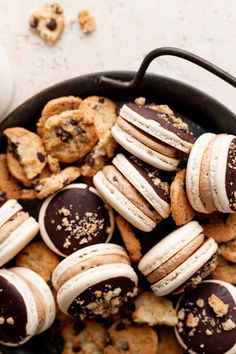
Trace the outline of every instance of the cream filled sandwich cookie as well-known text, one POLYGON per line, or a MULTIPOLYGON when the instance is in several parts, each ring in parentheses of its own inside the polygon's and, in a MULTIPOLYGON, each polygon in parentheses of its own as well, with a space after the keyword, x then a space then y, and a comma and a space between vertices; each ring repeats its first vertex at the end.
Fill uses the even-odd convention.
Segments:
POLYGON ((151 288, 157 296, 163 296, 172 293, 179 293, 187 289, 195 286, 215 268, 217 263, 217 257, 219 253, 217 243, 211 238, 205 239, 202 228, 197 221, 191 221, 171 233, 163 239, 148 252, 140 261, 138 267, 140 271, 144 274, 151 285, 151 288))
POLYGON ((56 310, 54 298, 46 282, 36 273, 28 269, 19 267, 7 269, 0 269, 0 343, 9 346, 17 346, 22 344, 29 340, 33 336, 43 332, 51 326, 55 318, 55 314, 56 310))
POLYGON ((138 281, 136 273, 130 265, 130 260, 124 248, 114 244, 104 243, 86 247, 74 253, 63 260, 54 271, 52 278, 53 285, 57 292, 57 301, 61 311, 72 316, 81 318, 98 316, 105 317, 117 313, 124 302, 126 302, 137 294, 137 283, 138 281))
POLYGON ((85 184, 80 183, 78 184, 70 184, 57 193, 45 200, 40 210, 39 217, 40 232, 43 239, 49 248, 56 253, 65 257, 82 248, 94 244, 108 242, 112 235, 114 228, 114 218, 112 208, 103 201, 95 188, 85 184))
POLYGON ((15 199, 9 199, 0 209, 0 266, 4 265, 14 257, 35 237, 38 232, 39 228, 37 221, 26 212, 24 212, 22 207, 15 199))

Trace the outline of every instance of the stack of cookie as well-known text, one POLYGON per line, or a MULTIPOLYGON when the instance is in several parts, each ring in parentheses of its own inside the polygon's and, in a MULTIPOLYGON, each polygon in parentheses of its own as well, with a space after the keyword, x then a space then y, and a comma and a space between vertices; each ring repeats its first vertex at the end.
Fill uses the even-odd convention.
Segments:
POLYGON ((63 354, 84 353, 114 354, 124 352, 132 354, 181 354, 186 350, 199 354, 216 354, 235 353, 236 337, 236 313, 235 274, 236 266, 235 211, 236 185, 235 181, 236 159, 235 137, 231 135, 204 134, 196 140, 186 123, 165 105, 145 104, 145 98, 123 105, 118 115, 116 105, 108 98, 93 96, 82 99, 70 96, 52 99, 44 106, 35 133, 19 126, 4 130, 8 141, 6 154, 0 156, 2 171, 0 183, 1 202, 0 215, 0 265, 5 267, 0 272, 0 343, 12 346, 20 345, 50 327, 56 315, 55 301, 58 307, 57 317, 64 342, 63 354), (25 212, 16 200, 43 199, 38 217, 39 224, 25 212), (19 310, 22 314, 22 325, 19 324, 19 310), (42 300, 45 295, 49 300, 47 304, 42 300))

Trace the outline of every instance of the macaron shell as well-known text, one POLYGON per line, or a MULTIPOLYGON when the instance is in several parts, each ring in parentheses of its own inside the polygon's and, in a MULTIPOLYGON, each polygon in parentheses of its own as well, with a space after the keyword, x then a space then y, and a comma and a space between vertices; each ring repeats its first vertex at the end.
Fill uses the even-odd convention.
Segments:
POLYGON ((0 209, 0 227, 14 215, 19 211, 22 210, 22 206, 15 200, 13 199, 11 199, 4 203, 0 209))
POLYGON ((211 155, 210 170, 209 177, 210 175, 210 181, 212 189, 212 196, 215 204, 217 208, 220 212, 227 213, 233 213, 234 211, 230 208, 229 201, 226 190, 225 179, 227 164, 229 147, 231 142, 235 137, 232 135, 220 134, 214 142, 212 149, 211 155))
POLYGON ((168 157, 161 154, 143 144, 124 131, 116 124, 112 127, 111 131, 114 138, 121 146, 132 154, 136 156, 147 163, 153 166, 162 170, 168 171, 172 171, 176 170, 180 160, 168 157))
POLYGON ((33 239, 37 234, 39 230, 39 226, 35 219, 32 217, 30 217, 25 221, 14 231, 11 234, 6 240, 1 243, 0 244, 0 266, 4 265, 6 263, 14 257, 33 239))
POLYGON ((88 270, 83 273, 73 277, 62 286, 59 290, 57 294, 57 301, 62 312, 68 314, 68 309, 77 296, 88 288, 98 283, 107 279, 123 276, 129 278, 137 285, 138 280, 137 276, 132 267, 126 264, 122 264, 109 264, 93 268, 88 270))
POLYGON ((59 279, 69 268, 81 263, 91 258, 96 259, 97 256, 104 256, 112 254, 121 256, 125 257, 129 260, 127 253, 124 248, 118 245, 109 243, 102 244, 92 245, 85 248, 77 251, 72 254, 66 258, 61 262, 59 264, 55 269, 52 275, 52 283, 55 288, 57 288, 59 279))
POLYGON ((108 181, 100 170, 93 178, 94 184, 100 193, 107 202, 120 214, 133 225, 139 229, 143 231, 150 232, 157 224, 153 221, 143 213, 133 204, 124 196, 117 190, 117 188, 108 181))
POLYGON ((164 128, 154 120, 145 118, 141 115, 135 112, 126 105, 123 105, 120 112, 120 116, 144 131, 162 141, 174 147, 183 152, 189 153, 191 149, 193 144, 182 139, 174 133, 164 128))
MULTIPOLYGON (((75 183, 67 186, 63 188, 63 189, 56 193, 46 199, 45 200, 42 205, 39 214, 39 218, 40 232, 42 237, 44 241, 51 250, 57 254, 63 257, 69 256, 66 254, 61 252, 54 244, 49 236, 47 231, 45 227, 44 219, 46 211, 48 206, 55 196, 65 190, 76 188, 80 189, 84 189, 88 187, 86 184, 82 183, 75 183)), ((111 207, 109 205, 105 205, 108 211, 110 222, 109 232, 107 236, 106 242, 109 242, 112 236, 114 229, 115 224, 114 219, 113 211, 111 207)), ((89 186, 89 190, 101 199, 101 204, 102 202, 102 196, 100 195, 96 189, 91 186, 89 186)))
POLYGON ((147 180, 135 169, 125 156, 119 153, 112 161, 112 162, 119 170, 130 182, 143 196, 147 200, 163 218, 167 218, 170 213, 170 205, 164 200, 160 197, 158 195, 147 180))
POLYGON ((151 287, 154 293, 158 296, 163 296, 171 293, 178 288, 194 274, 210 259, 213 254, 217 252, 218 248, 217 243, 211 238, 204 242, 204 243, 198 250, 176 269, 160 281, 152 285, 151 287))
POLYGON ((56 306, 54 298, 52 293, 49 287, 45 281, 36 273, 32 270, 21 267, 14 267, 10 270, 24 279, 27 279, 28 282, 32 284, 32 285, 40 295, 40 299, 42 300, 42 306, 44 307, 45 317, 42 327, 38 329, 37 334, 38 334, 48 329, 52 324, 55 318, 56 312, 56 306))
POLYGON ((192 221, 175 230, 165 237, 159 242, 146 254, 144 256, 140 261, 138 265, 139 270, 145 275, 147 275, 153 271, 173 256, 182 249, 190 242, 196 237, 202 233, 203 229, 200 224, 196 221, 192 221))
POLYGON ((36 304, 32 293, 30 289, 27 285, 20 277, 9 270, 4 269, 0 269, 0 276, 4 277, 7 281, 13 285, 21 295, 24 301, 27 313, 27 317, 26 332, 27 336, 17 343, 7 342, 0 341, 0 343, 1 343, 8 346, 17 346, 26 342, 36 333, 38 325, 38 317, 36 304))
POLYGON ((205 207, 201 199, 200 192, 200 182, 201 164, 203 155, 206 149, 209 144, 217 135, 210 133, 205 133, 198 138, 195 142, 189 156, 187 165, 186 174, 186 188, 189 201, 194 210, 203 213, 208 213, 208 211, 205 207))
MULTIPOLYGON (((235 299, 236 302, 236 290, 234 286, 229 283, 223 281, 217 280, 203 280, 201 283, 202 286, 206 285, 209 286, 212 284, 217 284, 222 286, 226 288, 232 295, 235 299)), ((185 344, 180 336, 180 335, 176 326, 174 328, 176 337, 178 341, 184 350, 186 350, 188 349, 186 344, 185 344)), ((235 354, 236 352, 236 339, 235 341, 235 345, 229 350, 226 351, 228 352, 222 351, 222 354, 235 354)), ((183 296, 179 299, 179 300, 176 306, 176 311, 178 312, 181 300, 182 300, 183 296)), ((193 354, 199 354, 194 351, 190 349, 189 348, 188 353, 193 354)))

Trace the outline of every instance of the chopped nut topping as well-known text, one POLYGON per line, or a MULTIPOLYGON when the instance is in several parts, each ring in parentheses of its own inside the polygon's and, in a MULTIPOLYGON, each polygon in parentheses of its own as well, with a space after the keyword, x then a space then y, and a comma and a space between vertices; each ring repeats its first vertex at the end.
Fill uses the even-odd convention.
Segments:
POLYGON ((236 328, 236 326, 235 322, 234 322, 230 319, 229 319, 223 323, 222 322, 222 326, 225 331, 229 331, 236 328))
POLYGON ((199 322, 199 318, 196 316, 195 316, 191 313, 189 313, 187 317, 186 325, 189 327, 193 327, 191 328, 197 327, 199 322))
POLYGON ((203 308, 204 306, 204 300, 200 298, 196 301, 196 303, 199 308, 203 308))
POLYGON ((6 319, 6 322, 11 325, 14 325, 14 321, 13 317, 10 317, 6 319))
POLYGON ((142 106, 145 105, 146 101, 146 98, 142 97, 137 97, 139 98, 136 98, 134 102, 138 105, 142 106))
POLYGON ((178 312, 178 319, 183 320, 184 320, 185 316, 185 310, 183 308, 179 311, 178 312))
POLYGON ((210 336, 214 333, 210 330, 208 328, 206 331, 206 335, 209 336, 210 336))
POLYGON ((211 306, 217 317, 222 317, 227 314, 228 310, 228 305, 224 303, 221 299, 216 296, 217 295, 212 294, 208 299, 208 302, 210 306, 211 306))

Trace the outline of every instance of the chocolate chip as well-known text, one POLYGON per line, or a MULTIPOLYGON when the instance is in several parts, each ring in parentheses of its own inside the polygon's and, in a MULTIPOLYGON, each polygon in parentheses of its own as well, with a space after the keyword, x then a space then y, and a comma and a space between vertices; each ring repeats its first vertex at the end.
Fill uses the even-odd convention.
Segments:
POLYGON ((103 103, 102 104, 105 102, 105 98, 103 97, 99 97, 99 101, 98 99, 99 103, 103 103))
POLYGON ((79 127, 77 130, 77 133, 80 135, 82 135, 86 133, 86 132, 83 128, 79 127))
POLYGON ((38 160, 41 162, 44 162, 45 160, 45 155, 41 153, 37 153, 38 160))
POLYGON ((54 31, 57 27, 57 21, 55 19, 51 18, 49 22, 48 22, 46 26, 49 30, 54 31))
POLYGON ((96 110, 98 106, 96 105, 95 105, 91 108, 94 110, 96 110))
POLYGON ((73 325, 73 329, 76 335, 80 333, 86 326, 83 322, 78 322, 73 325))
POLYGON ((117 324, 115 328, 117 331, 121 331, 125 329, 126 327, 124 323, 122 322, 121 322, 117 324))
POLYGON ((76 346, 71 349, 74 351, 72 352, 77 353, 81 351, 81 347, 80 346, 76 346))
POLYGON ((0 205, 4 204, 6 202, 7 198, 7 193, 4 191, 0 191, 0 205))
POLYGON ((71 125, 76 126, 78 125, 78 121, 74 120, 76 119, 71 118, 70 123, 71 125))
POLYGON ((109 345, 113 346, 115 343, 114 339, 110 336, 109 335, 106 339, 106 344, 109 345))
POLYGON ((113 180, 114 182, 118 182, 118 180, 116 176, 113 176, 113 180))
POLYGON ((123 344, 122 342, 121 349, 124 351, 128 351, 130 349, 129 346, 128 342, 124 342, 123 344))
POLYGON ((60 141, 67 142, 71 139, 72 139, 72 135, 63 129, 61 128, 57 128, 56 131, 56 135, 62 140, 60 141))
POLYGON ((30 27, 34 29, 36 29, 38 25, 39 21, 36 17, 32 17, 30 20, 30 27))
POLYGON ((58 14, 62 14, 63 12, 63 10, 56 4, 52 4, 51 6, 55 13, 58 14))
POLYGON ((10 153, 11 152, 14 159, 19 160, 19 156, 17 150, 17 144, 11 143, 9 149, 10 153))

